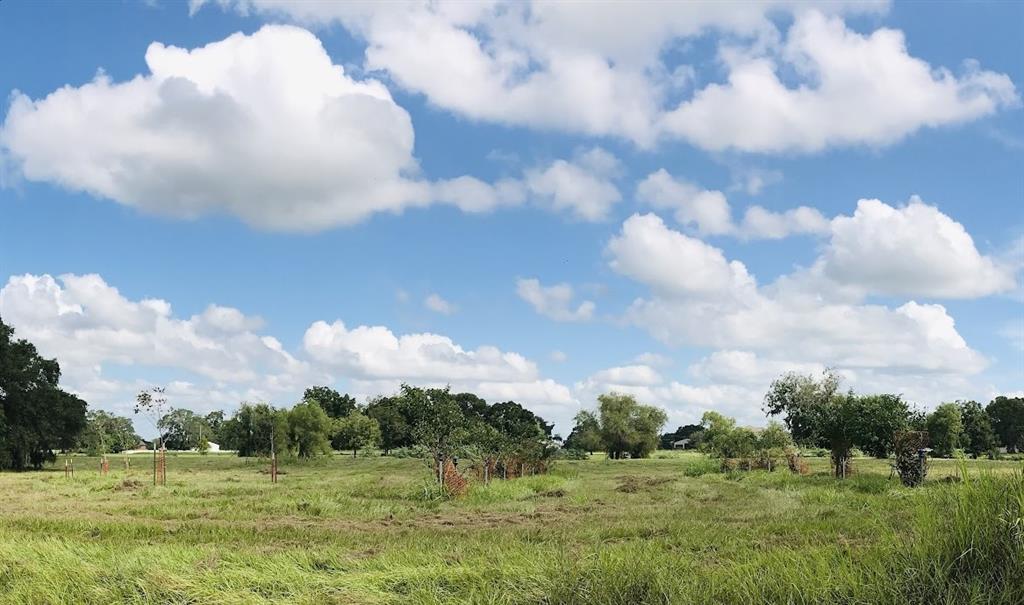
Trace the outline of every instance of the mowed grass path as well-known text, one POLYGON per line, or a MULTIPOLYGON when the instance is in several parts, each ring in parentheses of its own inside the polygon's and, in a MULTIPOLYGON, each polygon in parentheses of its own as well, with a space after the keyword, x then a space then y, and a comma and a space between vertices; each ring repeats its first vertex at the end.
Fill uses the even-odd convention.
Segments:
MULTIPOLYGON (((886 461, 858 459, 856 476, 840 483, 827 475, 827 460, 812 460, 813 475, 798 478, 787 471, 697 475, 708 464, 699 454, 673 454, 649 460, 559 462, 549 475, 473 487, 467 497, 452 502, 436 498, 425 463, 412 459, 337 456, 310 462, 282 462, 280 483, 270 484, 266 462, 224 455, 169 455, 167 487, 152 487, 148 456, 133 456, 134 471, 125 472, 121 457, 112 457, 110 475, 99 476, 97 459, 77 457, 75 479, 65 479, 62 465, 42 472, 0 473, 0 603, 566 603, 857 602, 867 563, 914 541, 915 520, 929 494, 957 487, 941 479, 959 473, 954 461, 933 461, 927 485, 912 491, 889 479, 886 461)), ((971 472, 1013 473, 1019 462, 969 461, 971 472)))

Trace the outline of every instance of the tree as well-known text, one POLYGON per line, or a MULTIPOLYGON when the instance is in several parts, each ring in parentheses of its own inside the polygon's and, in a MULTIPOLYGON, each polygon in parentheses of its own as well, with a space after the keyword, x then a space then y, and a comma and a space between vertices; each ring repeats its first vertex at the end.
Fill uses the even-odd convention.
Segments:
POLYGON ((978 401, 964 401, 959 404, 964 429, 963 433, 964 441, 963 445, 968 453, 975 457, 990 454, 996 449, 996 436, 989 417, 978 401))
POLYGON ((233 417, 223 423, 221 431, 224 444, 227 448, 237 450, 240 457, 259 456, 269 456, 273 446, 278 452, 288 448, 288 424, 285 412, 276 409, 265 403, 243 403, 233 417))
POLYGON ((769 471, 772 471, 773 459, 782 456, 786 448, 792 444, 792 439, 781 424, 777 422, 770 422, 767 427, 761 430, 756 436, 756 448, 758 456, 767 464, 769 471))
POLYGON ((813 446, 830 448, 835 475, 844 478, 849 469, 852 447, 863 447, 876 455, 892 449, 893 429, 909 423, 910 411, 897 395, 857 396, 851 391, 845 394, 839 393, 840 378, 833 370, 826 370, 819 381, 812 376, 789 373, 773 381, 764 399, 764 410, 769 416, 783 415, 785 425, 796 442, 813 446))
POLYGON ((956 403, 945 403, 940 405, 928 416, 927 425, 931 448, 936 456, 950 457, 955 449, 959 448, 963 440, 964 428, 960 408, 956 403))
POLYGON ((992 427, 998 438, 1000 444, 1005 447, 1011 452, 1024 451, 1024 397, 1017 397, 1011 398, 999 395, 986 406, 986 411, 990 419, 992 427))
POLYGON ((894 450, 894 437, 899 432, 908 430, 911 411, 908 405, 899 395, 885 394, 861 395, 856 402, 863 420, 860 424, 861 430, 857 440, 858 447, 866 453, 878 458, 887 458, 894 450))
POLYGON ((39 355, 34 345, 23 339, 14 339, 14 329, 0 320, 0 469, 9 468, 19 470, 29 467, 40 468, 44 462, 54 459, 53 449, 71 449, 86 424, 86 404, 82 399, 59 389, 60 367, 55 359, 45 359, 39 355))
POLYGON ((610 458, 618 459, 629 453, 638 457, 645 457, 656 448, 658 441, 658 433, 667 419, 663 411, 655 407, 640 405, 632 395, 610 393, 598 396, 602 442, 610 458))
POLYGON ((331 446, 331 438, 336 426, 316 401, 307 401, 296 405, 285 414, 287 422, 289 448, 300 458, 310 458, 322 455, 330 455, 332 451, 331 446))
POLYGON ((381 430, 377 420, 357 410, 351 413, 346 417, 337 422, 337 441, 344 449, 352 450, 354 458, 358 455, 358 450, 378 445, 381 438, 381 430))
POLYGON ((393 449, 412 445, 411 427, 403 412, 400 399, 395 397, 380 397, 369 402, 365 411, 366 415, 374 419, 378 422, 381 435, 380 445, 385 455, 390 454, 393 449))
POLYGON ((354 411, 356 408, 356 400, 347 394, 342 395, 335 390, 325 386, 315 386, 306 389, 303 395, 303 402, 316 402, 324 412, 330 417, 336 419, 343 418, 354 411))
POLYGON ((163 436, 165 447, 172 450, 184 450, 197 449, 201 439, 208 437, 211 429, 207 426, 205 419, 190 410, 182 408, 173 408, 158 420, 158 426, 163 436))
POLYGON ((429 452, 436 469, 439 484, 444 486, 444 466, 466 442, 468 437, 468 422, 461 409, 448 389, 422 389, 403 384, 401 395, 408 410, 416 410, 416 419, 413 425, 413 436, 416 443, 423 446, 429 452))
POLYGON ((91 455, 101 455, 107 453, 117 453, 135 447, 141 440, 135 431, 130 419, 118 416, 99 410, 88 411, 86 418, 86 426, 80 435, 77 444, 77 448, 85 451, 91 455))
POLYGON ((215 410, 207 414, 204 418, 206 425, 209 429, 209 440, 218 444, 223 444, 223 439, 221 433, 223 424, 225 421, 225 413, 219 410, 215 410))
MULTIPOLYGON (((503 434, 515 440, 531 439, 537 437, 550 437, 554 425, 547 423, 541 418, 515 401, 505 401, 507 402, 496 403, 486 408, 483 414, 485 421, 503 434)), ((480 401, 486 406, 486 402, 480 401)))
POLYGON ((592 411, 582 410, 574 417, 575 425, 565 443, 565 449, 571 449, 585 451, 591 454, 603 447, 600 421, 592 411))

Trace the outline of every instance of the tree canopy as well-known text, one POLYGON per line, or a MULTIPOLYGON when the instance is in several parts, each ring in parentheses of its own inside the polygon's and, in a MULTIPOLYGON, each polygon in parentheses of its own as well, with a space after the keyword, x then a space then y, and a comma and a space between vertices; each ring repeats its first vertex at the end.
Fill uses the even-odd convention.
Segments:
POLYGON ((19 470, 31 467, 40 468, 44 462, 54 459, 53 450, 74 448, 80 432, 86 427, 86 402, 74 395, 59 389, 60 368, 56 359, 46 359, 39 355, 34 345, 26 340, 14 338, 14 329, 0 320, 0 469, 7 468, 19 470))

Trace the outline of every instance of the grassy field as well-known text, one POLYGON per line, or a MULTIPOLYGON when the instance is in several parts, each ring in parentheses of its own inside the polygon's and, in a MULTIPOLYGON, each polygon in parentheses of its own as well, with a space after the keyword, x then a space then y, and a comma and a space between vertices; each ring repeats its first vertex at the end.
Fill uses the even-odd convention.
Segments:
POLYGON ((1024 494, 1020 462, 967 461, 968 481, 949 480, 963 472, 954 461, 933 461, 926 486, 910 491, 889 478, 886 461, 857 459, 855 476, 840 483, 827 475, 827 460, 812 460, 813 475, 800 477, 784 471, 722 474, 700 455, 668 453, 649 460, 560 461, 551 474, 475 487, 457 502, 437 498, 424 463, 413 459, 341 456, 304 463, 284 461, 280 484, 270 484, 266 463, 223 455, 170 455, 167 487, 153 488, 144 455, 135 457, 136 470, 126 474, 119 457, 113 457, 110 476, 101 477, 95 459, 77 458, 75 479, 64 479, 63 465, 41 472, 0 474, 0 603, 540 603, 1024 603, 1024 522, 1020 518, 1024 494))

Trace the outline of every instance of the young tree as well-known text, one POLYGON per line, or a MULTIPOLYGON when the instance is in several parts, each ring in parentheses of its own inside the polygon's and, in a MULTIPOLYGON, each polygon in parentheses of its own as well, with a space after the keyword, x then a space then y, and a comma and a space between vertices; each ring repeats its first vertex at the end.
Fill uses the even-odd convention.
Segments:
POLYGON ((356 410, 356 400, 347 394, 342 395, 337 391, 331 388, 324 386, 315 386, 306 389, 303 395, 303 402, 316 402, 328 416, 335 419, 339 419, 344 417, 356 410))
POLYGON ((308 401, 296 405, 286 413, 288 432, 288 442, 292 451, 300 458, 310 458, 321 455, 330 455, 332 451, 330 438, 335 428, 331 418, 325 413, 315 401, 308 401))
POLYGON ((786 447, 792 445, 792 439, 781 424, 773 421, 769 423, 767 427, 761 430, 756 436, 756 448, 758 455, 766 464, 769 471, 773 470, 773 460, 783 455, 786 447))
POLYGON ((353 412, 338 422, 336 430, 336 440, 343 449, 351 450, 354 458, 358 456, 358 450, 379 445, 381 438, 381 430, 377 420, 364 414, 358 410, 353 412))
POLYGON ((996 446, 996 436, 993 430, 989 416, 978 402, 972 401, 964 401, 959 404, 964 430, 964 446, 968 453, 975 457, 991 454, 996 446))
POLYGON ((571 449, 585 451, 591 454, 597 450, 602 449, 603 445, 600 421, 592 411, 582 410, 574 417, 575 425, 565 443, 565 449, 571 449))
POLYGON ((936 456, 950 457, 955 449, 959 448, 963 440, 963 432, 964 428, 960 408, 956 403, 945 403, 940 405, 927 417, 927 428, 931 446, 936 456))
POLYGON ((142 414, 148 419, 150 424, 157 432, 157 436, 153 441, 153 480, 155 486, 158 482, 158 462, 157 453, 158 449, 166 449, 164 442, 164 435, 160 423, 161 419, 167 414, 170 409, 165 394, 165 387, 154 387, 149 390, 140 391, 137 395, 134 410, 135 415, 142 414))
POLYGON ((1001 445, 1011 452, 1024 451, 1024 397, 1017 397, 1011 398, 1003 396, 998 396, 987 405, 986 411, 990 418, 992 427, 1001 445))
POLYGON ((436 469, 438 482, 443 487, 445 465, 466 442, 468 435, 468 422, 462 411, 447 388, 443 389, 424 389, 403 385, 401 395, 407 408, 416 410, 417 417, 413 427, 413 435, 416 443, 426 448, 436 469))

